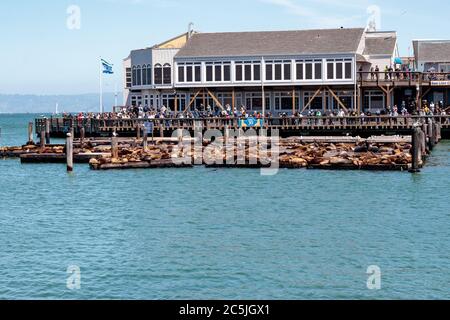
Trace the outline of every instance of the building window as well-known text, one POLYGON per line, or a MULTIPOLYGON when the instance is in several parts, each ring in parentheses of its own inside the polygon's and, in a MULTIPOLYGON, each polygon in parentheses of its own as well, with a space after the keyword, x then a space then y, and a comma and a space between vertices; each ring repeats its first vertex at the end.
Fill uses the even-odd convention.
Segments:
MULTIPOLYGON (((292 106, 293 101, 292 96, 292 92, 275 92, 274 95, 274 108, 276 111, 287 110, 291 111, 293 108, 293 104, 292 106)), ((295 109, 298 109, 299 105, 299 97, 297 93, 296 92, 295 101, 295 109)))
POLYGON ((154 74, 155 72, 154 79, 154 83, 157 85, 162 85, 163 83, 163 68, 161 64, 156 64, 154 68, 154 74))
POLYGON ((212 82, 213 80, 213 65, 207 65, 206 68, 206 81, 208 82, 212 82))
POLYGON ((214 78, 216 82, 221 82, 222 80, 222 65, 215 65, 214 68, 215 75, 214 78))
POLYGON ((237 63, 235 67, 236 71, 236 81, 242 81, 243 79, 243 65, 241 63, 237 63))
POLYGON ((345 65, 345 78, 348 79, 352 79, 352 73, 353 75, 352 68, 352 63, 350 62, 346 62, 345 65))
MULTIPOLYGON (((249 92, 245 94, 245 101, 247 110, 255 111, 257 112, 261 112, 263 108, 263 103, 262 94, 263 93, 259 92, 251 93, 249 92)), ((266 110, 270 110, 270 93, 266 93, 265 96, 265 102, 264 100, 266 110)))
POLYGON ((286 80, 291 80, 291 64, 289 63, 285 63, 284 66, 284 72, 283 79, 286 80))
POLYGON ((165 64, 163 68, 163 84, 168 85, 170 85, 172 82, 172 69, 170 64, 165 64))
MULTIPOLYGON (((353 110, 354 98, 353 92, 349 91, 337 91, 336 94, 339 98, 340 100, 345 106, 348 110, 353 110)), ((341 109, 341 108, 340 104, 335 100, 337 99, 331 99, 331 107, 333 110, 337 110, 341 109)))
POLYGON ((334 63, 330 62, 327 62, 327 79, 334 79, 334 63))
POLYGON ((224 66, 223 72, 224 74, 224 81, 228 81, 227 82, 231 81, 231 65, 229 64, 225 65, 224 66))
POLYGON ((137 86, 141 86, 142 84, 142 71, 141 66, 137 66, 137 86))
POLYGON ((183 65, 179 65, 178 68, 178 82, 181 83, 185 82, 185 66, 183 65))
POLYGON ((343 79, 343 63, 341 62, 337 62, 336 65, 336 79, 343 79))
POLYGON ((261 80, 261 65, 259 61, 246 61, 244 62, 236 62, 235 64, 235 68, 236 72, 235 77, 237 82, 244 81, 248 82, 259 81, 261 80))
POLYGON ((374 90, 367 90, 369 91, 365 91, 364 100, 364 110, 374 112, 385 109, 385 96, 383 92, 382 91, 374 90))
POLYGON ((353 66, 352 59, 328 59, 327 62, 327 79, 330 80, 344 80, 342 79, 351 80, 353 77, 353 66))
POLYGON ((268 81, 272 81, 273 79, 273 64, 271 63, 267 63, 266 66, 266 80, 268 81))
MULTIPOLYGON (((315 97, 313 101, 309 104, 309 106, 308 110, 323 110, 324 108, 325 107, 329 105, 329 101, 330 101, 328 92, 323 92, 323 93, 315 97)), ((303 102, 305 107, 309 103, 311 98, 313 97, 315 93, 313 92, 304 92, 304 100, 303 102)))
POLYGON ((195 82, 201 82, 201 66, 197 65, 195 67, 195 82))
POLYGON ((306 74, 306 80, 312 80, 313 78, 313 64, 309 62, 305 64, 306 74))
POLYGON ((147 67, 144 65, 142 68, 142 79, 144 87, 146 84, 147 86, 147 67))
POLYGON ((275 80, 278 81, 282 80, 282 65, 280 63, 276 63, 275 66, 275 80))
POLYGON ((254 81, 261 81, 261 64, 255 64, 253 67, 253 77, 254 81))
POLYGON ((315 79, 318 80, 322 79, 322 63, 315 62, 317 63, 314 64, 315 72, 315 79))
POLYGON ((252 65, 250 64, 245 64, 244 71, 245 69, 245 81, 252 81, 252 65))
POLYGON ((193 68, 195 68, 191 65, 187 65, 186 68, 186 82, 193 82, 193 68))
POLYGON ((299 62, 297 62, 296 65, 296 79, 299 80, 303 80, 304 78, 304 64, 299 62))
POLYGON ((201 82, 201 64, 199 63, 179 63, 178 66, 178 82, 181 83, 186 82, 184 83, 201 82))

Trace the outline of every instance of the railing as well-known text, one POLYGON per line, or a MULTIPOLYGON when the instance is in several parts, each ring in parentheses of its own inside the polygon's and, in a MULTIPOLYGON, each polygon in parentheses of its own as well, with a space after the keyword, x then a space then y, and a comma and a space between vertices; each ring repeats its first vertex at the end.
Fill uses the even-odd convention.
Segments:
POLYGON ((440 73, 430 72, 424 73, 420 72, 390 71, 382 71, 378 72, 358 72, 358 81, 365 82, 407 82, 411 84, 435 81, 450 81, 450 73, 440 73))
MULTIPOLYGON (((226 128, 232 129, 236 129, 240 128, 240 118, 202 118, 198 119, 184 118, 144 119, 85 119, 81 120, 68 118, 66 119, 59 118, 57 119, 36 119, 36 132, 38 133, 46 129, 46 121, 50 121, 50 132, 62 134, 67 133, 73 128, 75 134, 79 134, 81 128, 85 128, 85 135, 95 135, 114 131, 119 132, 135 132, 138 127, 142 127, 146 124, 151 124, 154 130, 173 130, 180 129, 193 130, 197 128, 222 130, 226 128)), ((397 129, 406 129, 411 128, 417 123, 425 123, 431 121, 439 123, 446 127, 450 127, 450 116, 395 116, 377 115, 375 116, 351 117, 352 116, 340 117, 331 116, 317 117, 289 117, 267 118, 263 120, 263 128, 268 129, 307 129, 311 130, 320 129, 365 129, 375 128, 386 129, 390 128, 397 129)))

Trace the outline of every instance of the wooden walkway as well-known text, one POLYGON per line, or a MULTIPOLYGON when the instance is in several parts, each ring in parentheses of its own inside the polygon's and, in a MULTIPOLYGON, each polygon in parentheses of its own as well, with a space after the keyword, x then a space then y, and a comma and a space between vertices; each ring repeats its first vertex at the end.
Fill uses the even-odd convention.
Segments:
MULTIPOLYGON (((114 132, 119 136, 125 137, 140 136, 146 127, 149 136, 160 137, 170 137, 176 129, 182 129, 191 132, 198 130, 218 130, 222 131, 229 130, 250 129, 241 127, 240 119, 213 118, 193 119, 129 119, 107 120, 87 119, 81 120, 73 119, 52 118, 48 119, 35 119, 35 130, 38 137, 46 133, 53 137, 64 137, 73 130, 76 137, 110 137, 114 132)), ((450 116, 434 116, 430 117, 414 116, 403 117, 377 116, 369 117, 299 117, 273 118, 265 119, 262 127, 255 127, 256 130, 265 129, 270 132, 278 129, 281 136, 316 135, 349 135, 365 137, 375 135, 402 135, 409 134, 416 124, 421 124, 432 122, 439 123, 444 137, 449 137, 450 125, 450 116)))

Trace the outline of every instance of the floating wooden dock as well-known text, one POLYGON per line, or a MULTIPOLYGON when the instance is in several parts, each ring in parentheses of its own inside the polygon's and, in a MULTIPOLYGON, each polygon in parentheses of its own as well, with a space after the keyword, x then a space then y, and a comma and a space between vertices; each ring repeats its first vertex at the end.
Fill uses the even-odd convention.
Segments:
POLYGON ((20 147, 0 147, 0 157, 20 157, 22 163, 67 163, 68 171, 73 170, 73 163, 89 163, 92 170, 178 168, 189 168, 195 165, 217 168, 268 168, 275 162, 278 168, 296 169, 301 168, 335 170, 408 170, 412 172, 418 172, 433 148, 442 138, 443 123, 434 117, 428 117, 414 123, 406 136, 378 136, 367 138, 347 136, 294 136, 287 138, 276 137, 270 141, 270 135, 265 137, 257 148, 251 147, 251 142, 256 136, 251 137, 244 135, 237 137, 227 135, 211 140, 200 138, 185 137, 167 138, 162 136, 149 141, 148 132, 137 130, 137 137, 131 138, 114 136, 110 138, 86 138, 84 128, 81 128, 82 137, 74 140, 71 134, 67 134, 66 144, 51 145, 48 132, 41 132, 39 144, 34 144, 31 125, 29 131, 30 136, 27 144, 20 147), (270 153, 279 159, 267 162, 268 156, 259 154, 264 148, 271 149, 270 153), (244 146, 245 158, 243 162, 236 150, 244 146), (226 154, 228 146, 234 149, 234 156, 226 154), (201 162, 196 161, 200 154, 201 162))

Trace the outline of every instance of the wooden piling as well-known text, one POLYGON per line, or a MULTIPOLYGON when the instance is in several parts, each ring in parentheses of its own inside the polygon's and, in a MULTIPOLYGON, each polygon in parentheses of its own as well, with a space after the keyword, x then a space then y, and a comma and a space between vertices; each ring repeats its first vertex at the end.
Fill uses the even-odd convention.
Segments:
POLYGON ((50 144, 51 143, 50 138, 50 119, 46 119, 45 124, 45 136, 46 144, 50 144))
POLYGON ((420 161, 422 157, 421 152, 421 145, 420 141, 421 135, 420 128, 416 127, 413 129, 412 136, 412 152, 411 150, 412 156, 412 164, 411 169, 408 171, 412 173, 416 173, 420 172, 420 161))
POLYGON ((437 145, 439 141, 439 136, 438 138, 439 134, 439 130, 438 126, 439 127, 438 123, 434 122, 433 123, 433 136, 432 138, 434 146, 436 146, 437 145))
POLYGON ((42 130, 40 134, 40 146, 43 150, 45 148, 46 144, 45 134, 45 130, 42 130))
POLYGON ((139 123, 136 125, 137 136, 137 140, 140 140, 141 138, 141 127, 139 123))
POLYGON ((143 146, 144 152, 146 152, 148 148, 148 132, 146 128, 144 128, 143 133, 143 146))
POLYGON ((437 142, 440 142, 442 138, 442 124, 440 123, 436 123, 437 127, 437 142))
POLYGON ((181 129, 177 129, 177 134, 178 144, 180 148, 182 147, 183 143, 183 130, 181 129))
POLYGON ((117 159, 119 158, 118 149, 118 139, 116 134, 114 133, 112 138, 111 139, 111 155, 112 159, 117 159))
POLYGON ((230 132, 229 125, 226 125, 224 130, 224 134, 225 142, 228 142, 230 137, 230 132))
POLYGON ((164 130, 163 125, 161 122, 159 125, 160 137, 163 138, 164 138, 164 130))
POLYGON ((429 149, 431 152, 434 148, 436 144, 435 139, 435 128, 434 123, 430 122, 428 125, 428 139, 429 149))
POLYGON ((80 129, 80 143, 82 149, 84 147, 85 133, 85 129, 86 128, 82 127, 80 129))
POLYGON ((30 145, 34 145, 33 134, 33 122, 29 122, 28 127, 28 144, 30 145))
POLYGON ((73 137, 71 133, 68 133, 67 135, 66 144, 66 148, 67 168, 67 172, 72 172, 73 170, 73 137))

